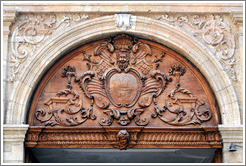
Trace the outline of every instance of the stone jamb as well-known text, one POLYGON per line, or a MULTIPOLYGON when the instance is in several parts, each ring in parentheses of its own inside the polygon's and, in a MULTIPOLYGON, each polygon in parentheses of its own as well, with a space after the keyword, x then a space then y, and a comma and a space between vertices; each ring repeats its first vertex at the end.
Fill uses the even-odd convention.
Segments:
POLYGON ((23 125, 25 124, 19 125, 9 125, 5 124, 4 126, 3 124, 3 144, 4 148, 3 151, 3 162, 6 163, 23 163, 24 159, 24 145, 25 135, 29 127, 29 125, 23 125))
POLYGON ((219 125, 219 130, 222 137, 223 143, 223 162, 226 163, 241 163, 245 162, 244 160, 245 154, 244 137, 243 139, 244 134, 243 125, 219 125), (230 146, 232 143, 236 145, 236 151, 229 151, 230 146))

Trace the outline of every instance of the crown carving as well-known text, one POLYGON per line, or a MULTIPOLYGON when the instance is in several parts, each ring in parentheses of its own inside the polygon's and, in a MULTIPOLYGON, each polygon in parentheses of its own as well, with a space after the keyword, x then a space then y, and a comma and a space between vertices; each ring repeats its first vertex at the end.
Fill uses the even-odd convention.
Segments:
POLYGON ((114 38, 113 43, 114 47, 117 49, 122 50, 126 50, 131 49, 133 45, 133 41, 131 37, 127 35, 123 34, 121 35, 120 35, 114 38))

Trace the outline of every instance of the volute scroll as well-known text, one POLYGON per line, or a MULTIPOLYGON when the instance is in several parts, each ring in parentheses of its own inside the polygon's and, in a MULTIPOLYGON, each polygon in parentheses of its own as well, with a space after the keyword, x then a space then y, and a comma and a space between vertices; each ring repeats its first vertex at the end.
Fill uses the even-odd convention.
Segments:
MULTIPOLYGON (((125 34, 99 41, 89 49, 81 49, 79 56, 83 58, 74 65, 68 61, 67 65, 63 65, 63 70, 60 75, 62 84, 67 81, 66 89, 58 90, 55 96, 53 90, 43 104, 39 103, 38 108, 34 111, 35 123, 40 125, 49 126, 80 126, 87 123, 95 125, 106 126, 116 125, 123 126, 131 125, 144 126, 148 126, 153 124, 161 126, 170 126, 201 125, 207 122, 213 125, 213 117, 214 111, 212 111, 208 102, 209 99, 205 98, 205 102, 194 94, 191 90, 195 88, 190 86, 185 82, 186 78, 196 79, 191 73, 186 74, 188 69, 186 63, 182 63, 174 58, 172 54, 168 54, 166 49, 160 49, 160 46, 154 45, 149 41, 131 37, 125 34), (86 64, 88 69, 86 71, 77 64, 86 64), (184 83, 186 87, 182 87, 184 83), (157 119, 161 120, 158 123, 157 119)), ((205 93, 203 87, 199 85, 199 81, 196 81, 198 87, 196 91, 205 93)))

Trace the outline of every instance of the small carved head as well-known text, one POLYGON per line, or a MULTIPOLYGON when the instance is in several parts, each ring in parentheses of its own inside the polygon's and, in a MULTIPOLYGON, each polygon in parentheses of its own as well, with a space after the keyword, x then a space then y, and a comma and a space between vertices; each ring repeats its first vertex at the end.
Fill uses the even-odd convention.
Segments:
POLYGON ((128 130, 120 130, 117 135, 118 145, 117 149, 118 148, 121 150, 126 150, 130 139, 130 134, 126 131, 128 130))
POLYGON ((121 51, 117 53, 117 61, 118 67, 122 70, 123 70, 128 67, 130 59, 130 55, 129 55, 128 51, 121 51))

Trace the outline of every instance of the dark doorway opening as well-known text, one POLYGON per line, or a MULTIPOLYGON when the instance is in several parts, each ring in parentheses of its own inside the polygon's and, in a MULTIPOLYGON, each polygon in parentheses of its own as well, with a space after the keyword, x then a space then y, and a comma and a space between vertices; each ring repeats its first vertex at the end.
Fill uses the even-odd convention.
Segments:
POLYGON ((30 162, 49 163, 208 163, 215 162, 215 153, 216 149, 129 149, 125 150, 113 149, 89 149, 67 148, 28 148, 29 152, 34 156, 35 160, 30 162))

